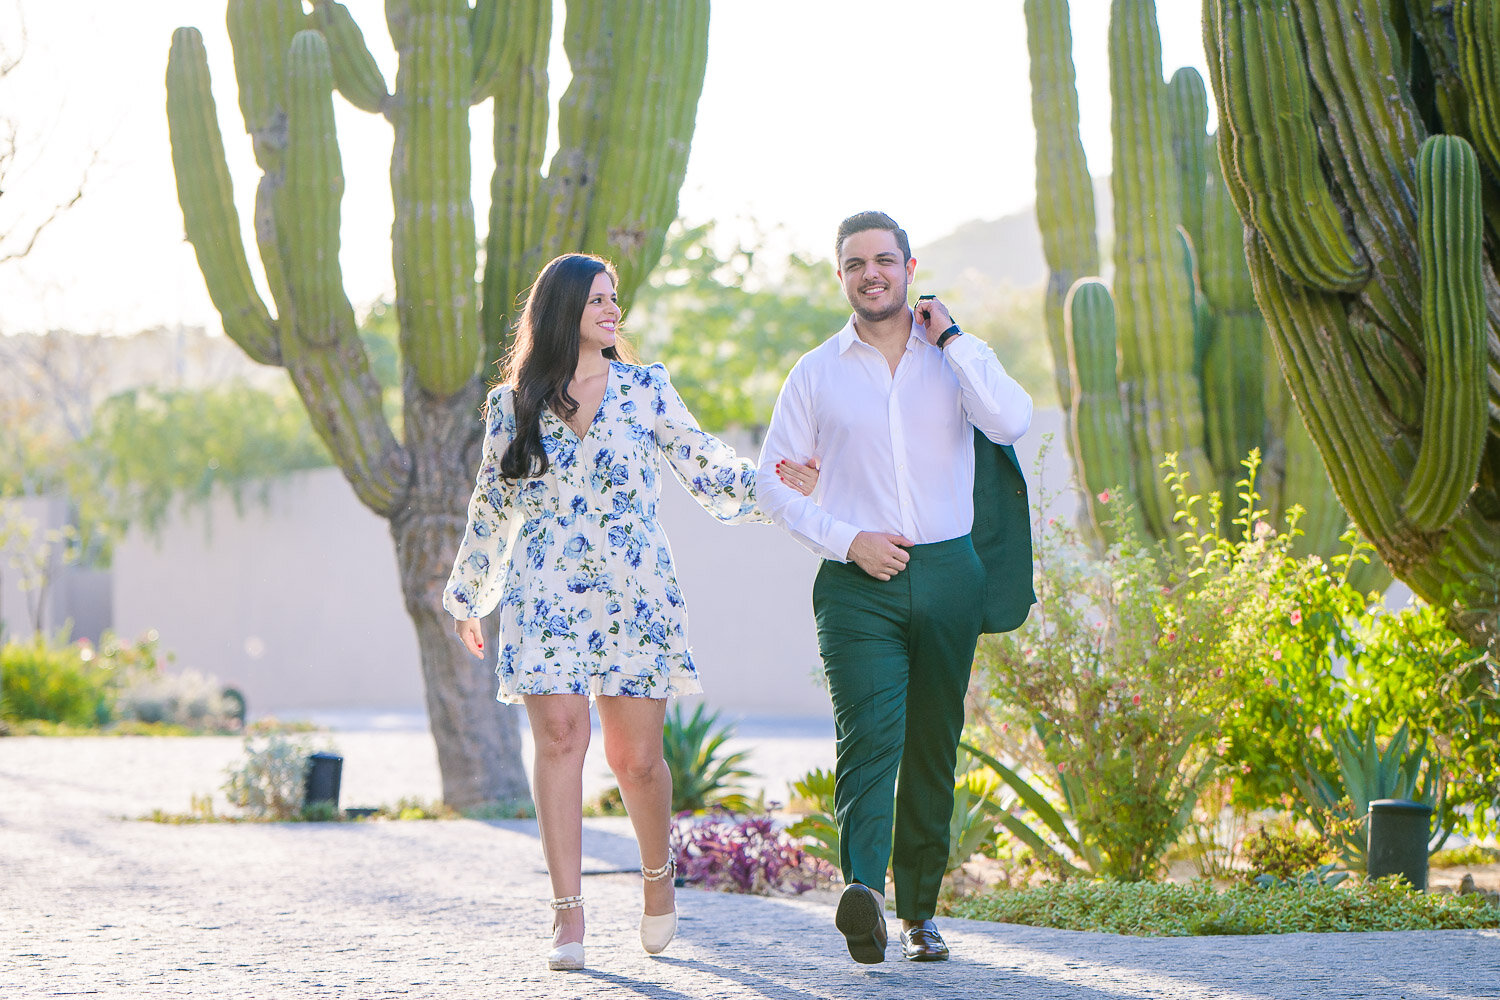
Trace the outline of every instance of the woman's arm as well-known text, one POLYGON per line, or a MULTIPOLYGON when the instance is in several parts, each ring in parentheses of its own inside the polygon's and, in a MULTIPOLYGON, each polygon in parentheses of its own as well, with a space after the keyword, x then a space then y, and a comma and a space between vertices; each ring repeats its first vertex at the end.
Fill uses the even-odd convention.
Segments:
POLYGON ((671 383, 665 367, 655 363, 648 368, 657 387, 654 430, 658 447, 676 476, 705 510, 724 523, 765 522, 766 518, 756 504, 756 470, 752 460, 739 457, 729 445, 702 430, 671 383))
POLYGON ((519 524, 516 502, 519 492, 517 481, 500 476, 499 460, 515 433, 513 410, 508 389, 501 387, 492 392, 487 402, 486 425, 482 457, 474 491, 469 502, 467 525, 443 597, 444 608, 459 621, 482 618, 495 608, 501 595, 509 546, 519 524))

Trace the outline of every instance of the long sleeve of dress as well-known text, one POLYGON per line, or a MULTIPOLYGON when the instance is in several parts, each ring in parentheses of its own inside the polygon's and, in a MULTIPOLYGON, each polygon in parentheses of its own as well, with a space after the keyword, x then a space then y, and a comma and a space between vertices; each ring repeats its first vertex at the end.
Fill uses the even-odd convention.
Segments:
POLYGON ((500 600, 506 572, 507 553, 521 521, 516 504, 519 492, 517 481, 500 475, 500 457, 515 435, 513 408, 508 387, 501 386, 492 391, 487 399, 486 422, 482 459, 468 510, 467 527, 443 595, 443 607, 456 619, 480 618, 490 613, 500 600))
POLYGON ((703 508, 720 521, 732 524, 755 522, 769 523, 769 519, 756 504, 756 470, 753 461, 738 456, 732 447, 701 429, 673 386, 663 365, 654 363, 647 369, 656 385, 656 416, 654 427, 658 446, 675 475, 703 508))

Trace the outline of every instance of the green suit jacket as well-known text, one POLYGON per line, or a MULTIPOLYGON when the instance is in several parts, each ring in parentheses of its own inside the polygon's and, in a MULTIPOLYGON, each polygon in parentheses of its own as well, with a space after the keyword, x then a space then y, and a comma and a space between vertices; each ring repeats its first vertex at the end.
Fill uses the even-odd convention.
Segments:
POLYGON ((975 464, 973 544, 986 572, 986 585, 982 633, 1010 632, 1024 623, 1035 600, 1029 504, 1024 476, 1012 446, 996 445, 976 429, 974 433, 975 464))

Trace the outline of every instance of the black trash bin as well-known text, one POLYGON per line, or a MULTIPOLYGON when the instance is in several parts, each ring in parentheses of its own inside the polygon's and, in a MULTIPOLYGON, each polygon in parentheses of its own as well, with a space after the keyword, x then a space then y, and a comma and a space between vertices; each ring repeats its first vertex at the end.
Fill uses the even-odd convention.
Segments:
POLYGON ((305 809, 310 809, 325 804, 333 814, 337 814, 340 791, 342 756, 335 754, 319 752, 309 755, 307 774, 305 784, 305 809))
POLYGON ((1428 871, 1428 848, 1432 808, 1424 804, 1404 799, 1378 799, 1369 804, 1367 874, 1372 879, 1399 873, 1421 892, 1426 890, 1428 871))

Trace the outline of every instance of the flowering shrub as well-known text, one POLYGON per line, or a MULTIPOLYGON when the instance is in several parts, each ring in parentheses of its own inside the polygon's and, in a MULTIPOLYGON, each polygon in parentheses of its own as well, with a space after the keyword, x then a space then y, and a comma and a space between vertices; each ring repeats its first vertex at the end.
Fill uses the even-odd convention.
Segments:
POLYGON ((975 680, 982 704, 977 741, 1017 760, 1063 803, 1076 829, 1081 848, 1073 853, 1097 873, 1130 881, 1150 877, 1190 819, 1198 793, 1217 769, 1215 711, 1231 698, 1231 678, 1244 662, 1268 658, 1274 645, 1263 623, 1290 610, 1273 583, 1288 540, 1265 525, 1253 486, 1259 458, 1252 454, 1241 486, 1239 515, 1226 525, 1220 498, 1194 496, 1171 455, 1163 465, 1178 508, 1175 520, 1182 530, 1174 547, 1146 542, 1123 503, 1114 509, 1113 542, 1098 559, 1071 527, 1050 520, 1034 539, 1037 604, 1025 625, 1014 633, 983 637, 977 657, 975 680))
POLYGON ((243 810, 248 817, 269 820, 291 820, 302 814, 306 791, 305 784, 311 755, 318 750, 305 741, 274 734, 267 737, 262 745, 257 745, 254 737, 247 736, 244 743, 245 759, 240 767, 226 769, 227 780, 222 788, 229 802, 243 810))
POLYGON ((777 829, 769 815, 739 817, 724 811, 714 811, 705 816, 679 815, 672 828, 671 841, 677 861, 677 875, 687 884, 724 891, 769 895, 776 893, 796 894, 833 885, 839 876, 831 864, 810 854, 785 832, 777 829))

